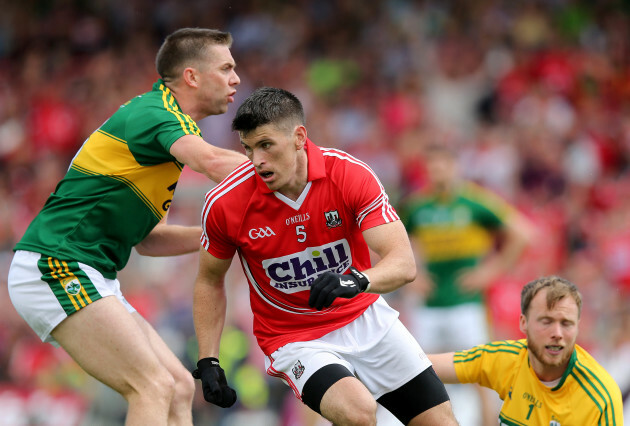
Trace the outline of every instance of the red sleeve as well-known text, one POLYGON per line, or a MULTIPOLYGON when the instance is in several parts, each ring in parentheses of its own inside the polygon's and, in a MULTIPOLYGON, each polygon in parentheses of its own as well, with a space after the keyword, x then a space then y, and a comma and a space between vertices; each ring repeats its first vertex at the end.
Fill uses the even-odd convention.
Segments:
POLYGON ((220 202, 210 203, 207 196, 202 212, 202 229, 201 244, 207 252, 220 259, 228 259, 232 258, 237 248, 225 230, 234 229, 228 225, 225 213, 220 202))
POLYGON ((339 180, 340 186, 344 197, 355 216, 357 224, 362 231, 382 224, 399 220, 397 213, 390 203, 384 188, 376 175, 367 164, 347 154, 343 162, 344 167, 335 167, 332 171, 334 177, 339 180))

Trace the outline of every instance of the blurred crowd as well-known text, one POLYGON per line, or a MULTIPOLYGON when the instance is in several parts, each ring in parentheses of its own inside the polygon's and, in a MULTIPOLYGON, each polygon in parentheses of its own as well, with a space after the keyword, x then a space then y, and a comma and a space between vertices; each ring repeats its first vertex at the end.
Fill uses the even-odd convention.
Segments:
MULTIPOLYGON (((86 376, 61 350, 42 344, 12 308, 5 287, 14 245, 64 173, 81 142, 128 99, 149 90, 157 77, 153 59, 163 37, 179 27, 196 26, 225 29, 234 35, 233 53, 242 82, 229 113, 199 122, 206 141, 240 150, 238 136, 230 131, 231 118, 241 100, 259 85, 282 87, 298 95, 306 107, 308 136, 317 144, 346 150, 373 166, 396 207, 425 183, 422 149, 436 141, 456 148, 465 177, 495 191, 526 214, 539 227, 539 237, 513 271, 492 285, 488 294, 495 338, 522 338, 517 325, 520 289, 525 282, 543 275, 559 274, 577 283, 585 298, 579 341, 614 375, 626 397, 630 391, 630 187, 630 1, 618 0, 579 1, 569 0, 458 0, 293 0, 212 0, 25 0, 0 2, 0 248, 0 424, 122 424, 125 402, 86 376)), ((198 391, 194 414, 199 424, 300 425, 299 414, 289 389, 264 375, 262 355, 253 341, 246 283, 236 261, 230 274, 230 310, 220 359, 240 397, 237 407, 224 411, 206 404, 198 391)), ((153 324, 187 366, 194 366, 196 354, 191 308, 197 255, 153 260, 134 255, 120 277, 127 299, 153 324)), ((185 169, 168 219, 173 223, 198 224, 203 195, 215 184, 185 169)), ((387 297, 403 312, 412 307, 396 294, 387 297)))

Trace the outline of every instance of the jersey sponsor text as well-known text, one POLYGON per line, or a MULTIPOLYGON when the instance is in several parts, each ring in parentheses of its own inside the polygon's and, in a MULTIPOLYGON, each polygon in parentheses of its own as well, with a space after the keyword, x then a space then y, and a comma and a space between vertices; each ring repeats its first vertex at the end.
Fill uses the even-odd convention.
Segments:
POLYGON ((310 286, 317 276, 324 272, 329 271, 337 273, 344 273, 352 263, 349 244, 346 238, 317 247, 310 247, 300 252, 276 258, 263 260, 262 265, 270 281, 271 286, 285 293, 290 294, 310 289, 310 286))

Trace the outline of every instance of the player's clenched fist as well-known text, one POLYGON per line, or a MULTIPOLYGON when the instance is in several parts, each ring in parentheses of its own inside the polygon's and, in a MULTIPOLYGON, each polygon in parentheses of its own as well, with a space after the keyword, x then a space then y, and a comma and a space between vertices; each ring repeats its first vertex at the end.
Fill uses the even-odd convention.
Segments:
POLYGON ((201 359, 197 363, 198 368, 191 373, 195 379, 201 379, 202 383, 202 388, 205 400, 220 407, 225 408, 232 406, 235 402, 237 398, 234 390, 228 386, 224 371, 220 366, 217 358, 210 357, 201 359))
POLYGON ((330 306, 337 297, 340 297, 349 299, 354 297, 358 294, 365 291, 369 288, 370 282, 367 276, 359 271, 354 267, 350 267, 350 274, 343 275, 330 272, 326 272, 317 277, 311 286, 311 291, 309 299, 309 305, 319 310, 330 306))

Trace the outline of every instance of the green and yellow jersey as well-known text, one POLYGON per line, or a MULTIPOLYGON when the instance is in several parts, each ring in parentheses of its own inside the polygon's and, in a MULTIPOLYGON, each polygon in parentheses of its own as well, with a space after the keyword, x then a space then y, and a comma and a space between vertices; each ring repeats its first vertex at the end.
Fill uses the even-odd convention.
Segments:
POLYGON ((463 182, 454 193, 447 196, 419 193, 410 198, 402 210, 401 216, 408 232, 421 246, 425 267, 436 287, 425 302, 426 306, 437 307, 446 307, 471 302, 481 303, 483 295, 479 292, 465 292, 457 284, 457 276, 463 269, 474 267, 494 248, 494 239, 493 232, 503 227, 507 216, 514 211, 509 204, 496 195, 473 183, 463 182))
POLYGON ((162 80, 158 80, 150 91, 134 98, 120 107, 105 123, 88 138, 74 158, 67 172, 14 249, 37 252, 57 258, 82 262, 95 268, 108 278, 113 278, 127 263, 132 247, 144 239, 167 212, 183 167, 169 152, 171 145, 182 136, 192 134, 200 136, 200 130, 192 118, 182 112, 177 102, 162 80))
POLYGON ((455 352, 454 359, 455 370, 460 383, 476 383, 495 390, 504 402, 499 415, 500 425, 574 426, 578 425, 623 426, 623 409, 620 389, 614 380, 596 360, 577 344, 571 358, 568 367, 558 383, 552 387, 548 387, 538 379, 529 362, 526 338, 520 340, 500 341, 478 346, 466 351, 455 352))

